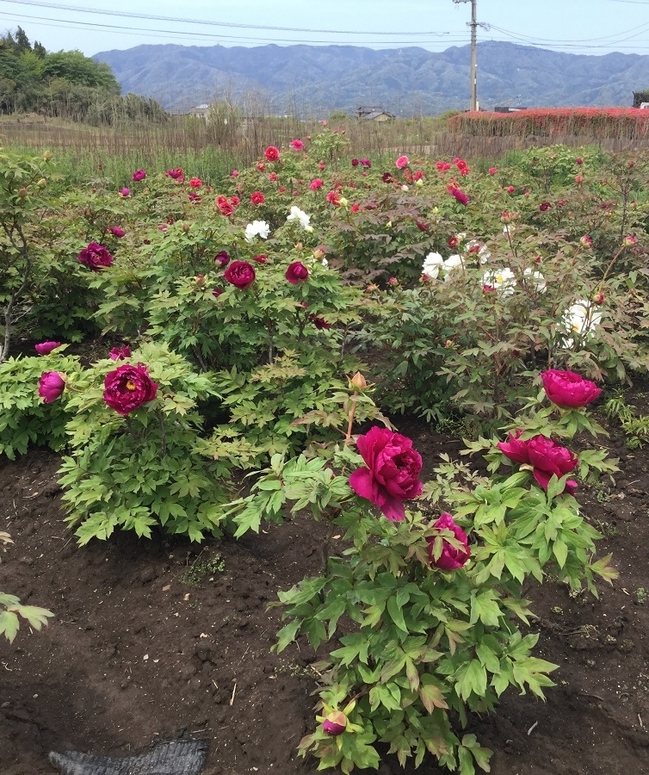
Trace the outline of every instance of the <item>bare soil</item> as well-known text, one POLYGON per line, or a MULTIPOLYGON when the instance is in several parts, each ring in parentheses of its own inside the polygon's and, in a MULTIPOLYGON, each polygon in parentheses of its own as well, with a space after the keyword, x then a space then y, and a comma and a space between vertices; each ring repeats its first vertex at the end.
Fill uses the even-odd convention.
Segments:
MULTIPOLYGON (((303 775, 316 772, 317 761, 296 758, 295 746, 313 724, 313 654, 305 642, 276 655, 270 651, 280 624, 279 609, 266 607, 280 590, 320 570, 323 527, 301 516, 242 540, 211 540, 200 546, 160 535, 149 542, 123 533, 80 549, 63 522, 57 478, 58 457, 50 452, 35 451, 15 462, 0 461, 0 527, 15 539, 0 567, 0 590, 18 595, 23 602, 48 607, 57 617, 38 634, 23 626, 12 646, 0 638, 0 772, 4 775, 52 775, 47 752, 72 750, 119 756, 147 747, 152 741, 187 736, 209 740, 209 757, 203 775, 241 775, 252 772, 303 775)), ((579 496, 592 523, 605 535, 598 554, 612 553, 621 577, 611 586, 602 585, 599 601, 586 593, 572 597, 564 586, 550 583, 530 591, 538 619, 532 628, 540 632, 539 655, 561 665, 545 702, 507 692, 496 716, 471 721, 482 743, 494 750, 492 775, 649 775, 649 448, 630 452, 616 430, 606 443, 622 467, 616 485, 580 490, 579 496)), ((437 463, 439 453, 457 451, 458 443, 413 424, 408 428, 429 469, 437 463)), ((379 775, 395 775, 404 771, 388 756, 379 775)), ((441 774, 430 760, 417 771, 429 775, 441 774)))

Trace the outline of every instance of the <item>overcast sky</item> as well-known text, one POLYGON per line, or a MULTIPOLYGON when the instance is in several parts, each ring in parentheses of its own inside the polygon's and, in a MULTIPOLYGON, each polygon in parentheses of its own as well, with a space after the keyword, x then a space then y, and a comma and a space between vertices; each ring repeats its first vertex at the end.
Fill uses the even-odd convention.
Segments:
MULTIPOLYGON (((175 43, 181 45, 224 46, 304 43, 368 46, 372 48, 397 48, 411 45, 437 51, 469 42, 470 1, 456 3, 452 0, 230 0, 224 3, 217 0, 77 0, 54 2, 29 0, 0 0, 0 29, 4 32, 22 27, 31 41, 40 41, 48 51, 80 49, 86 56, 112 49, 126 49, 142 44, 175 43)), ((575 53, 604 54, 614 51, 649 54, 649 0, 477 0, 478 40, 502 40, 575 53)))

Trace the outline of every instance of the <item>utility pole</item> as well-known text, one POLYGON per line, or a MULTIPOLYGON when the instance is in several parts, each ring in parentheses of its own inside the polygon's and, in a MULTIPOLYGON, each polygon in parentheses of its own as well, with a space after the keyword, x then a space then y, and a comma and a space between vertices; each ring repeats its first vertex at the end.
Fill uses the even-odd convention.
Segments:
POLYGON ((471 21, 468 25, 471 31, 471 55, 470 78, 470 111, 478 111, 477 90, 477 28, 478 24, 477 19, 477 0, 452 0, 456 4, 467 2, 471 2, 471 21))

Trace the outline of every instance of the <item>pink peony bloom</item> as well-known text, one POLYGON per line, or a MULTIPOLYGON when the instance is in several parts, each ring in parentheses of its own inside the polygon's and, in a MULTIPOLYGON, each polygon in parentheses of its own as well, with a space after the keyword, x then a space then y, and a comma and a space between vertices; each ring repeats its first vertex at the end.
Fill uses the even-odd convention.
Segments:
POLYGON ((196 177, 190 179, 189 183, 190 187, 194 188, 198 188, 202 187, 203 184, 201 179, 196 177))
POLYGON ((595 383, 574 372, 566 370, 550 369, 540 374, 546 394, 550 400, 558 406, 566 408, 577 408, 585 406, 598 398, 602 391, 595 383))
POLYGON ((119 194, 124 198, 128 197, 130 194, 130 190, 128 187, 124 187, 120 190, 119 194))
POLYGON ((131 351, 129 345, 125 345, 118 347, 114 347, 110 350, 109 354, 109 358, 114 361, 127 359, 131 357, 131 351))
POLYGON ((233 169, 235 170, 232 170, 231 175, 233 177, 238 177, 240 173, 239 172, 237 169, 233 169))
POLYGON ((165 175, 170 177, 180 182, 184 182, 184 174, 182 168, 176 168, 165 171, 165 175))
POLYGON ((47 355, 62 345, 60 342, 50 341, 41 343, 37 344, 36 343, 35 348, 36 352, 40 355, 47 355))
POLYGON ((49 371, 42 374, 39 380, 38 394, 44 401, 47 404, 54 402, 63 392, 65 387, 65 380, 59 372, 53 371, 49 371))
POLYGON ((280 157, 279 151, 275 146, 270 146, 265 149, 264 155, 268 162, 272 162, 279 161, 280 157))
POLYGON ((402 155, 396 160, 395 165, 398 169, 403 169, 408 166, 409 162, 409 160, 408 156, 404 155, 402 155))
POLYGON ((295 151, 303 151, 305 148, 304 142, 299 139, 295 139, 289 143, 290 147, 295 151))
POLYGON ((147 173, 144 169, 140 169, 138 170, 132 174, 132 180, 136 182, 142 181, 143 180, 147 177, 147 173))
POLYGON ((367 466, 352 472, 349 480, 351 488, 360 496, 375 504, 390 521, 401 521, 405 516, 404 501, 413 499, 421 495, 422 485, 418 478, 422 467, 422 457, 413 449, 411 440, 386 428, 374 426, 367 433, 359 437, 357 441, 358 450, 367 466))
POLYGON ((492 176, 496 174, 497 172, 497 168, 495 167, 490 167, 488 170, 488 174, 492 176))
POLYGON ((443 513, 432 526, 440 531, 445 530, 451 531, 455 539, 462 546, 458 547, 452 544, 445 538, 441 539, 442 547, 439 556, 435 557, 439 544, 439 537, 427 537, 428 547, 428 552, 431 564, 443 570, 455 570, 461 568, 467 561, 471 554, 466 534, 454 521, 451 515, 447 513, 443 513))

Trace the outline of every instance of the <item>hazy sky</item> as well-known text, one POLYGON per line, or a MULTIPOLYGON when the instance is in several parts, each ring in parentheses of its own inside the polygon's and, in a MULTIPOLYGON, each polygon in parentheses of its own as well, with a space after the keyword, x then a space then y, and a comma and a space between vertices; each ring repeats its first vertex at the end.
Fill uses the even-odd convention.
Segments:
MULTIPOLYGON (((376 48, 397 48, 412 45, 436 51, 468 43, 471 2, 456 3, 452 0, 230 0, 224 3, 217 0, 74 0, 59 2, 26 0, 0 0, 0 31, 15 30, 19 24, 32 42, 38 40, 50 51, 78 49, 87 55, 112 49, 127 49, 141 44, 172 43, 183 45, 287 45, 294 43, 358 45, 376 48)), ((649 0, 477 0, 478 40, 501 40, 576 53, 605 54, 614 51, 649 54, 649 0)))

